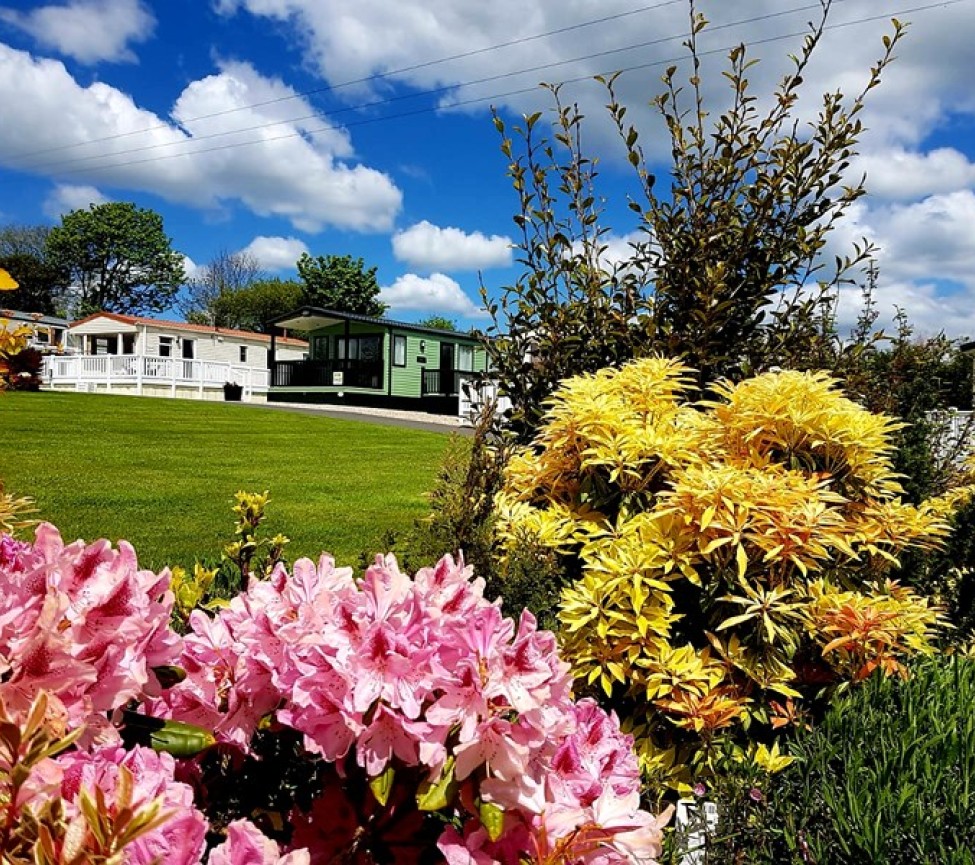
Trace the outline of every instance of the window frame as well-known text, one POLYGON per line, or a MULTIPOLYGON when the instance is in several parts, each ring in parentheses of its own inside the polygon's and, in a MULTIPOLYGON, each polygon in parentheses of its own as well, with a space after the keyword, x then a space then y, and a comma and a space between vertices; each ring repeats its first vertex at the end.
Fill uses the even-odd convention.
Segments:
POLYGON ((402 334, 393 334, 393 366, 399 368, 405 368, 407 364, 408 341, 406 336, 402 334), (402 359, 398 361, 399 350, 402 346, 402 359))
POLYGON ((455 361, 456 371, 463 372, 474 372, 474 346, 458 343, 456 348, 455 361), (468 365, 465 367, 465 358, 468 365))
POLYGON ((352 334, 347 337, 343 336, 335 336, 334 349, 332 359, 341 361, 359 363, 382 363, 382 356, 384 340, 384 334, 352 334), (367 359, 363 358, 362 345, 366 342, 371 342, 375 344, 375 356, 367 359))

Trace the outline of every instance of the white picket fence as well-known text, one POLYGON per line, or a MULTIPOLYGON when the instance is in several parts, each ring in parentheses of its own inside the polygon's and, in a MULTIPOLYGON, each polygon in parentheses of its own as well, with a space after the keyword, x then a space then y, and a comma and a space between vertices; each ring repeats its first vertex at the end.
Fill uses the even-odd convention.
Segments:
POLYGON ((62 389, 73 386, 77 390, 122 390, 140 394, 151 387, 154 394, 162 387, 168 387, 173 395, 191 395, 186 391, 196 391, 201 398, 205 391, 220 389, 228 382, 242 386, 244 400, 257 393, 266 393, 269 382, 268 370, 224 362, 141 355, 104 355, 53 355, 46 358, 43 375, 45 383, 54 388, 62 389))

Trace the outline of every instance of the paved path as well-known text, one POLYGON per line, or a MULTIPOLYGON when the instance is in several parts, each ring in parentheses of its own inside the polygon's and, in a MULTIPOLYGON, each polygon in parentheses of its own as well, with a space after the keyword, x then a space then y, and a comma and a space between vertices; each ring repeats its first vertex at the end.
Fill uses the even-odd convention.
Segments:
POLYGON ((462 425, 460 417, 436 415, 427 413, 363 407, 308 404, 304 403, 254 403, 249 405, 269 410, 330 417, 341 419, 355 420, 382 425, 416 429, 441 433, 456 433, 468 437, 473 434, 470 426, 462 425))

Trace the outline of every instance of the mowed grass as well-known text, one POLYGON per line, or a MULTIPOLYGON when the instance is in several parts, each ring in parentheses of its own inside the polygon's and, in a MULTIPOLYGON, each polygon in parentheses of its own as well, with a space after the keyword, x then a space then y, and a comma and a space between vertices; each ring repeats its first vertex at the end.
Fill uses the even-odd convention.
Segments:
POLYGON ((124 538, 134 545, 142 566, 190 565, 198 558, 215 559, 232 534, 232 501, 235 491, 270 491, 266 530, 290 536, 289 559, 330 551, 339 564, 357 565, 361 554, 379 552, 386 531, 407 531, 427 510, 427 497, 449 437, 444 434, 282 412, 244 404, 70 393, 9 393, 0 395, 0 476, 8 492, 35 498, 40 517, 57 525, 66 539, 124 538))

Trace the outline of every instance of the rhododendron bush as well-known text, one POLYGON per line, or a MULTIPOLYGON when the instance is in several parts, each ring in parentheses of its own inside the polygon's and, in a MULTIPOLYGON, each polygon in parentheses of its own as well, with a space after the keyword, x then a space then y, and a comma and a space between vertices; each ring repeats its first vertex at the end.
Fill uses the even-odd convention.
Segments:
POLYGON ((663 819, 641 809, 639 771, 631 740, 592 700, 572 701, 568 665, 558 659, 553 634, 538 631, 529 612, 514 623, 483 597, 483 583, 449 557, 409 578, 391 557, 378 559, 359 581, 329 558, 298 561, 290 574, 279 564, 267 580, 251 579, 248 589, 215 614, 194 610, 185 637, 169 627, 174 602, 167 574, 141 570, 128 543, 64 544, 55 527, 42 523, 32 544, 0 537, 0 840, 5 862, 208 863, 420 862, 438 858, 454 863, 650 862, 659 854, 663 819))

